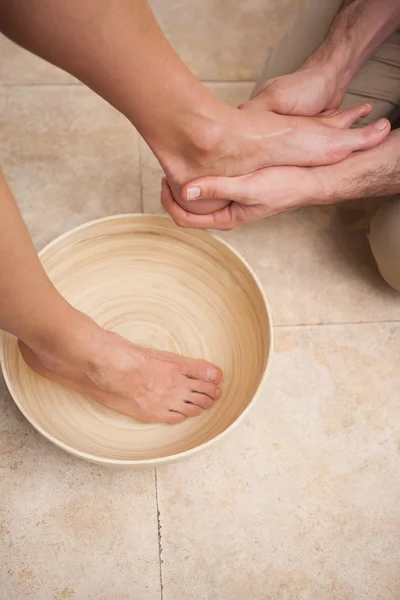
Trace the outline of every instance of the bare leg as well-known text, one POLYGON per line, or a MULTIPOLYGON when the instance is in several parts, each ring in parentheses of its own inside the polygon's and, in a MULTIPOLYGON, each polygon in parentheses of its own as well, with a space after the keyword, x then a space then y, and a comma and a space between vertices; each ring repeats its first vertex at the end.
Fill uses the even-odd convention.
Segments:
POLYGON ((389 129, 378 130, 372 126, 357 131, 333 127, 320 120, 280 115, 266 111, 259 116, 225 106, 197 81, 170 46, 158 26, 145 0, 67 0, 0 0, 0 29, 14 41, 78 77, 125 115, 141 133, 161 163, 177 198, 183 184, 200 175, 235 175, 244 174, 265 166, 288 164, 308 165, 332 163, 342 160, 354 151, 371 147, 383 140, 389 129))
POLYGON ((185 359, 172 354, 149 350, 135 346, 116 334, 104 330, 88 317, 76 310, 65 301, 50 282, 41 265, 15 202, 3 176, 0 171, 0 328, 18 337, 23 356, 30 366, 39 373, 85 394, 119 411, 126 413, 144 421, 179 422, 188 417, 200 414, 204 408, 210 408, 219 395, 220 371, 210 363, 200 360, 185 359))

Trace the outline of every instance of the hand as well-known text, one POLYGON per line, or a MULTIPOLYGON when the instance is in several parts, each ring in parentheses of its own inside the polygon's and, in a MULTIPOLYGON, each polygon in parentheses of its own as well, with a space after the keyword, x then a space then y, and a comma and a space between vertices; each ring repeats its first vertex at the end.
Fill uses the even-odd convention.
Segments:
POLYGON ((250 101, 240 105, 242 109, 255 111, 266 110, 285 115, 314 116, 325 110, 338 108, 342 102, 346 90, 339 88, 337 80, 332 74, 318 67, 304 67, 296 72, 267 80, 250 101))
POLYGON ((162 181, 161 203, 165 209, 179 226, 189 228, 231 230, 241 225, 280 213, 294 210, 312 202, 313 198, 318 197, 314 180, 311 174, 313 170, 299 167, 271 167, 262 169, 248 175, 236 177, 205 177, 191 182, 183 188, 183 195, 187 194, 189 188, 196 188, 200 194, 199 202, 223 198, 229 199, 229 204, 220 210, 207 214, 193 214, 190 210, 191 201, 185 202, 189 210, 184 210, 174 199, 166 178, 162 181))

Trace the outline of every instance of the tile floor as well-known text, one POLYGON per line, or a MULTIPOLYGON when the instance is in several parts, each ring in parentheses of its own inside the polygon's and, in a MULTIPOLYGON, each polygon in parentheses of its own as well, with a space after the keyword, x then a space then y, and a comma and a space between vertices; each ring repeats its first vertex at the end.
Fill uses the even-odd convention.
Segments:
MULTIPOLYGON (((43 439, 23 419, 0 382, 0 597, 5 600, 334 600, 398 600, 400 596, 400 393, 398 374, 400 350, 400 298, 381 283, 363 235, 343 231, 331 210, 311 210, 276 218, 224 235, 254 266, 271 301, 276 330, 276 346, 270 376, 260 400, 243 425, 215 449, 188 462, 152 471, 113 472, 73 459, 43 439)), ((0 159, 38 248, 63 231, 90 219, 118 212, 159 212, 159 168, 143 142, 122 117, 73 79, 0 38, 0 159)), ((248 96, 266 53, 265 38, 272 42, 280 37, 291 15, 301 8, 301 0, 269 1, 261 12, 257 0, 238 3, 234 17, 228 3, 199 0, 166 2, 151 2, 168 36, 196 74, 226 101, 236 104, 248 96), (218 42, 204 44, 205 36, 218 42)))

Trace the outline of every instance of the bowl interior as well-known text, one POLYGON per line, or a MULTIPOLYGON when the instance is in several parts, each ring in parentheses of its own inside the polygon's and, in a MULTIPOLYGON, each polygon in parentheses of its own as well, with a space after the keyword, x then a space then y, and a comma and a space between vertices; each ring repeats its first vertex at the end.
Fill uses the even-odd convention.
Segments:
POLYGON ((142 424, 107 407, 38 376, 26 366, 19 353, 16 339, 8 334, 3 337, 3 370, 13 398, 30 422, 44 435, 65 449, 82 457, 101 462, 157 461, 166 457, 177 457, 217 437, 236 421, 252 400, 259 387, 267 366, 271 347, 270 321, 265 300, 254 277, 240 257, 222 242, 205 232, 190 232, 178 228, 167 218, 154 216, 126 215, 93 222, 61 236, 42 251, 41 259, 51 279, 62 294, 77 308, 88 314, 104 327, 115 331, 138 344, 198 358, 206 358, 221 366, 225 374, 222 399, 202 415, 175 426, 142 424))

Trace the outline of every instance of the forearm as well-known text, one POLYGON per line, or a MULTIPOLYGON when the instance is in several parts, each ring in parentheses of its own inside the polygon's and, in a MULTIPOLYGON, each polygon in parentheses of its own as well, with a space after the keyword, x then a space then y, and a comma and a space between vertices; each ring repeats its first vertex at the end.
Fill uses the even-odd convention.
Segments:
POLYGON ((325 41, 305 63, 304 68, 317 66, 324 69, 330 76, 335 77, 342 90, 346 89, 350 82, 384 41, 400 24, 400 0, 344 0, 341 8, 333 23, 325 41))
POLYGON ((400 130, 395 130, 378 146, 370 150, 353 154, 346 160, 333 166, 317 167, 309 170, 310 177, 309 181, 310 185, 306 192, 307 199, 306 203, 310 205, 320 204, 324 205, 339 203, 346 200, 372 197, 389 196, 400 192, 400 130))
POLYGON ((0 0, 0 28, 3 33, 20 45, 72 74, 85 83, 121 112, 133 123, 153 149, 167 140, 170 147, 176 143, 184 146, 186 130, 196 128, 196 120, 211 118, 223 106, 191 73, 166 40, 145 0, 37 0, 0 0))

